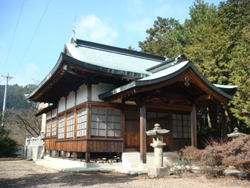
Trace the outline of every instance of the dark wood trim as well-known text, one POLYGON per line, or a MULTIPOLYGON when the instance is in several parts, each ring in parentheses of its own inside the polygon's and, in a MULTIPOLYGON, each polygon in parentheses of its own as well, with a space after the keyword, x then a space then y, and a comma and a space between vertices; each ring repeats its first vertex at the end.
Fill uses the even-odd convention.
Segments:
POLYGON ((85 138, 79 138, 75 139, 58 139, 55 141, 56 143, 59 142, 64 142, 77 141, 87 141, 87 139, 85 138))
POLYGON ((196 73, 191 70, 188 70, 188 75, 191 79, 194 84, 210 95, 214 98, 215 98, 219 101, 224 104, 227 103, 228 99, 220 94, 216 92, 211 88, 205 84, 203 80, 200 79, 202 78, 197 77, 196 73))
POLYGON ((146 151, 147 153, 146 146, 146 105, 144 104, 143 103, 140 107, 140 156, 142 163, 146 163, 146 151))
POLYGON ((56 117, 57 121, 56 125, 57 123, 56 128, 56 138, 58 138, 58 123, 59 125, 58 116, 59 118, 58 111, 58 104, 57 107, 57 112, 56 117))
POLYGON ((210 99, 214 98, 210 95, 202 95, 198 97, 194 102, 196 104, 202 101, 212 100, 210 99))
POLYGON ((44 140, 55 139, 57 138, 55 137, 45 137, 44 140))
POLYGON ((82 102, 84 103, 81 103, 75 106, 76 110, 78 110, 82 108, 86 108, 86 106, 87 102, 82 102))
POLYGON ((92 102, 88 102, 93 106, 98 107, 108 107, 112 108, 121 109, 122 105, 121 104, 117 104, 104 102, 90 101, 92 102))
POLYGON ((115 138, 78 138, 74 139, 70 138, 72 139, 68 138, 70 139, 58 139, 54 142, 62 142, 77 141, 103 141, 118 142, 122 142, 125 141, 121 138, 113 139, 115 138))
MULTIPOLYGON (((62 112, 58 113, 58 116, 64 115, 65 113, 69 113, 74 111, 74 109, 76 109, 78 110, 87 106, 87 104, 91 105, 91 106, 108 108, 112 108, 122 110, 120 109, 133 110, 138 110, 139 107, 137 105, 125 104, 117 104, 104 102, 90 101, 88 102, 86 102, 79 104, 72 108, 62 112)), ((185 112, 187 113, 192 111, 192 106, 182 105, 174 105, 170 104, 166 105, 162 105, 146 104, 147 109, 150 110, 161 110, 176 111, 180 112, 179 111, 185 112)))
POLYGON ((197 147, 197 126, 196 113, 196 109, 195 105, 193 105, 193 109, 191 113, 191 145, 195 147, 197 147))
POLYGON ((90 138, 86 140, 90 141, 123 141, 123 139, 121 138, 90 138))
POLYGON ((170 104, 162 106, 160 105, 156 105, 148 104, 146 105, 147 109, 151 110, 156 109, 175 111, 179 111, 190 112, 192 111, 192 106, 180 105, 172 105, 170 104))
POLYGON ((65 114, 66 112, 66 114, 70 113, 74 111, 75 107, 71 107, 71 108, 66 110, 59 113, 59 115, 65 114))

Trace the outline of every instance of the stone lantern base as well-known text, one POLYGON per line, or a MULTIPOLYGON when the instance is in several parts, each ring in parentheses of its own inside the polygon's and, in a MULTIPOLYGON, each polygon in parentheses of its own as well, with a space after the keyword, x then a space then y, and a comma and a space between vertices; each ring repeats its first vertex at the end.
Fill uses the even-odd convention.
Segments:
POLYGON ((155 167, 153 168, 149 168, 148 171, 148 176, 153 178, 156 177, 161 177, 168 176, 169 174, 169 168, 167 167, 161 167, 155 168, 155 167))

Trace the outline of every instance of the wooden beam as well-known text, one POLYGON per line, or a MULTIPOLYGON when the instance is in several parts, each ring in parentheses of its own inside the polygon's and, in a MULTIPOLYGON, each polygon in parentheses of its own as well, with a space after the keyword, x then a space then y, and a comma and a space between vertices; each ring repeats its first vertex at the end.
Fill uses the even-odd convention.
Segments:
POLYGON ((197 147, 197 127, 196 112, 196 108, 194 104, 193 107, 191 114, 191 145, 195 147, 197 147))
POLYGON ((210 99, 214 98, 210 95, 202 95, 198 97, 194 102, 196 104, 202 101, 212 100, 210 99))
POLYGON ((172 105, 174 104, 160 105, 148 104, 145 106, 149 109, 155 109, 168 110, 172 110, 181 111, 190 112, 192 111, 192 107, 191 106, 183 105, 172 105))
POLYGON ((146 148, 146 105, 144 104, 143 103, 140 107, 140 155, 141 161, 142 163, 146 163, 146 151, 147 153, 146 148))
POLYGON ((214 98, 218 100, 219 101, 224 104, 228 102, 228 99, 215 91, 211 88, 205 84, 204 83, 192 70, 189 70, 188 72, 189 76, 194 84, 202 90, 210 95, 214 98))

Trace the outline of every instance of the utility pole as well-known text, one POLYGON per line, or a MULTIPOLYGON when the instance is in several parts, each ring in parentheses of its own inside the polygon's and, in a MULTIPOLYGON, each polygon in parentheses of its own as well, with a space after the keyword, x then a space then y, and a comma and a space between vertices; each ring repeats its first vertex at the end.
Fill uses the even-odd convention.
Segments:
POLYGON ((8 84, 10 79, 14 78, 8 74, 10 73, 6 74, 8 75, 2 75, 2 77, 6 79, 6 82, 4 92, 3 104, 2 113, 2 117, 1 126, 4 126, 4 116, 6 104, 7 90, 8 84))

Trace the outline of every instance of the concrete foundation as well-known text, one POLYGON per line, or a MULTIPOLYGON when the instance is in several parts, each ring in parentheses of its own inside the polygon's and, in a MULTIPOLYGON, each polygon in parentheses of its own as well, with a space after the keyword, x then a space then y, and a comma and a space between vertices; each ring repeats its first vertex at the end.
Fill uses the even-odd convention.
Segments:
POLYGON ((169 168, 167 167, 161 167, 159 168, 149 168, 148 171, 148 176, 150 177, 154 177, 152 178, 157 177, 161 177, 168 176, 169 174, 169 168))
MULTIPOLYGON (((123 152, 122 155, 122 164, 123 168, 129 169, 132 168, 151 168, 155 166, 154 153, 152 152, 148 152, 147 155, 147 163, 143 165, 140 160, 140 153, 138 152, 123 152)), ((167 166, 174 163, 177 163, 178 161, 172 157, 171 158, 169 157, 170 155, 173 156, 174 154, 174 152, 163 152, 163 167, 167 166)))
POLYGON ((43 158, 44 154, 44 149, 43 142, 41 137, 35 137, 37 138, 31 137, 33 138, 26 138, 25 142, 24 151, 24 158, 26 158, 28 160, 32 160, 37 161, 35 160, 39 159, 43 158))

